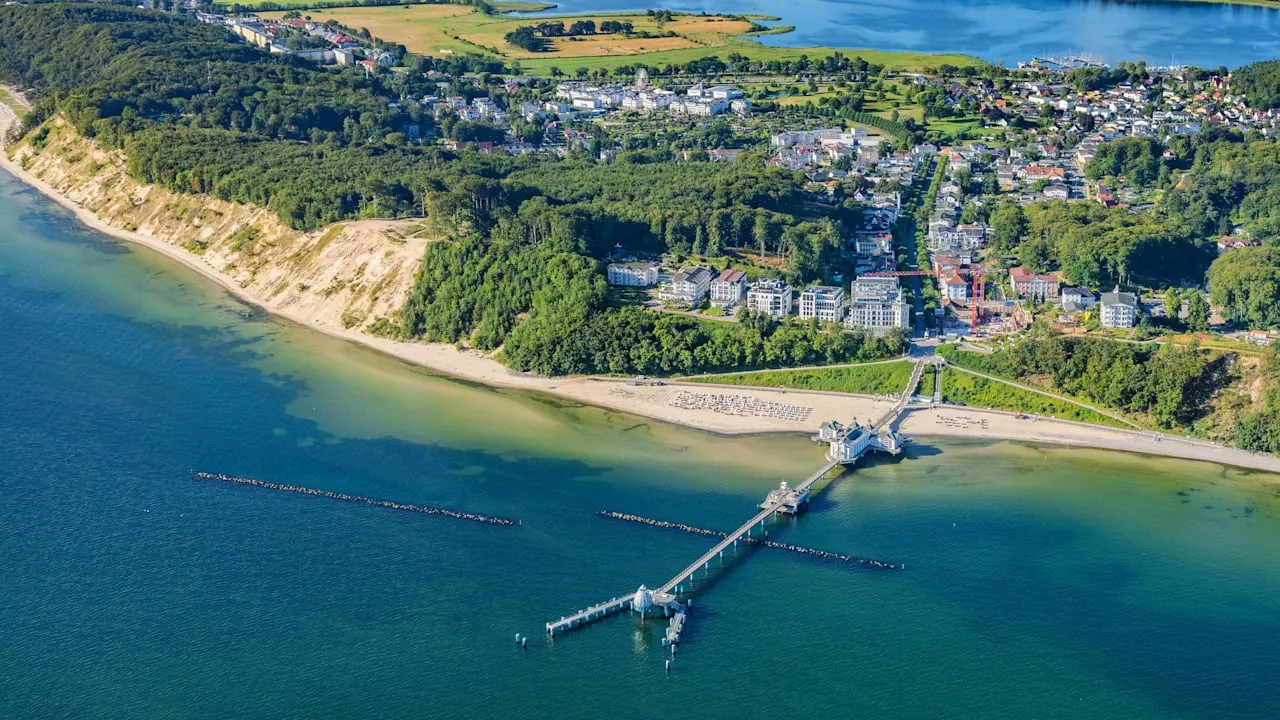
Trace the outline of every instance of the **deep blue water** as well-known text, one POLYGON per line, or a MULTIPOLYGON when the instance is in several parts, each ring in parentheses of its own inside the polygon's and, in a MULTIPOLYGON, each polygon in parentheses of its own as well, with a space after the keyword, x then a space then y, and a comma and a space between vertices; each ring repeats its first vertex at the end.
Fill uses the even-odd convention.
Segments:
POLYGON ((716 528, 733 528, 779 479, 804 477, 822 454, 802 438, 719 438, 535 396, 459 384, 268 317, 241 318, 242 304, 174 263, 87 231, 52 203, 0 174, 0 718, 278 718, 701 717, 1084 718, 1280 718, 1280 504, 1274 479, 1207 465, 1068 449, 923 441, 908 459, 861 468, 828 486, 810 512, 773 533, 790 542, 907 563, 905 573, 865 572, 765 551, 751 553, 701 586, 674 673, 663 673, 660 624, 623 616, 548 643, 541 623, 593 602, 665 579, 708 546, 705 538, 597 519, 603 507, 716 528), (207 470, 520 518, 523 526, 501 528, 195 480, 191 470, 207 470), (534 637, 523 653, 511 645, 515 631, 534 637))
POLYGON ((689 11, 751 13, 780 16, 783 24, 796 26, 796 32, 759 38, 766 44, 799 47, 819 46, 941 53, 964 53, 1012 66, 1036 56, 1088 53, 1110 63, 1143 60, 1156 64, 1181 63, 1213 68, 1224 66, 1231 68, 1259 60, 1280 58, 1280 9, 1194 2, 1117 2, 1113 0, 798 0, 782 3, 771 0, 650 0, 557 0, 556 13, 664 8, 689 11))

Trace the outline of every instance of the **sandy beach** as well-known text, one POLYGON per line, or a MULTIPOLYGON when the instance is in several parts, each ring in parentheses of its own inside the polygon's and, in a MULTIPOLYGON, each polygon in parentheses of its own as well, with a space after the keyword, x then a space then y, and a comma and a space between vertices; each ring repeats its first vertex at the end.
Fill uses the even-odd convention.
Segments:
MULTIPOLYGON (((893 406, 890 398, 730 386, 712 387, 669 382, 656 385, 635 385, 619 379, 590 377, 550 378, 515 372, 480 352, 442 344, 412 343, 371 336, 249 292, 227 274, 172 241, 110 225, 95 214, 74 203, 0 151, 0 167, 68 209, 83 223, 102 233, 158 252, 213 280, 237 297, 299 324, 451 376, 495 386, 548 393, 572 400, 711 432, 733 434, 784 432, 814 433, 827 420, 868 422, 893 406)), ((941 406, 914 409, 902 418, 898 428, 908 436, 923 439, 931 436, 1018 441, 1088 447, 1199 460, 1280 473, 1280 458, 1146 432, 1137 432, 1049 419, 1022 418, 1006 412, 941 406)), ((0 138, 16 120, 12 110, 0 102, 0 138)))

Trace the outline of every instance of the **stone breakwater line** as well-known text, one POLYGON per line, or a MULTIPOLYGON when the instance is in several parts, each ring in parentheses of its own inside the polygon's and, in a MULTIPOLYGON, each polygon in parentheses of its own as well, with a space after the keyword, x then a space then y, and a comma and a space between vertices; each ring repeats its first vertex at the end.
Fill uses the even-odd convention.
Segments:
POLYGON ((427 507, 303 487, 215 473, 195 472, 196 478, 246 485, 287 492, 317 496, 344 501, 361 503, 374 506, 483 523, 507 526, 518 525, 517 521, 505 518, 472 513, 461 512, 440 508, 427 507))
MULTIPOLYGON (((775 542, 753 537, 742 537, 742 542, 850 564, 855 564, 865 567, 888 570, 905 570, 905 564, 887 562, 863 558, 800 546, 775 542)), ((601 510, 596 513, 598 516, 657 527, 678 530, 689 533, 715 537, 726 537, 728 533, 629 514, 601 510)))

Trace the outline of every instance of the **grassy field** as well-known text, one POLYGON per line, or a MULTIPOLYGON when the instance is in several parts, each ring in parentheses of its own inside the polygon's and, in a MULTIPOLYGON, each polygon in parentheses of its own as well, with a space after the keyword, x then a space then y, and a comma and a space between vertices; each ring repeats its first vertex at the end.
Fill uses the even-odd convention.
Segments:
MULTIPOLYGON (((235 4, 250 8, 267 4, 304 10, 310 9, 317 13, 325 9, 336 9, 342 7, 340 0, 281 0, 215 0, 215 5, 228 6, 235 4), (330 6, 318 9, 317 5, 330 6)), ((520 0, 500 0, 489 3, 497 12, 539 12, 553 9, 556 5, 550 2, 524 2, 520 0)), ((350 7, 357 7, 357 3, 351 3, 350 7)))
MULTIPOLYGON (((878 99, 865 101, 863 110, 890 120, 896 109, 899 122, 911 118, 917 123, 923 123, 923 108, 914 102, 906 100, 905 85, 895 82, 890 82, 883 96, 878 99)), ((826 83, 818 85, 818 92, 810 92, 807 86, 799 85, 791 86, 791 94, 777 99, 777 103, 782 106, 801 106, 810 102, 817 103, 822 97, 837 97, 840 93, 840 88, 826 83)))
POLYGON ((781 387, 799 390, 816 390, 868 394, 885 394, 902 392, 911 377, 914 363, 907 361, 888 363, 814 370, 785 370, 752 372, 704 378, 699 378, 699 382, 767 387, 781 387))
POLYGON ((1074 404, 955 370, 947 367, 943 372, 942 392, 944 401, 980 408, 991 408, 1049 416, 1076 421, 1120 427, 1129 427, 1111 418, 1074 404))
MULTIPOLYGON (((580 68, 610 70, 618 66, 642 63, 652 66, 682 63, 713 55, 724 56, 737 52, 759 61, 798 59, 803 54, 814 60, 835 52, 826 48, 784 48, 765 46, 741 34, 750 29, 751 22, 719 16, 681 15, 663 25, 642 13, 607 13, 591 16, 517 18, 499 15, 485 15, 466 5, 410 5, 394 6, 309 9, 305 14, 317 21, 332 19, 354 29, 366 28, 372 35, 404 44, 410 51, 433 56, 464 52, 479 52, 519 61, 526 72, 546 75, 553 66, 569 74, 580 68), (517 27, 543 21, 562 21, 566 23, 589 18, 598 24, 606 19, 631 22, 637 32, 656 34, 675 32, 675 37, 626 37, 617 34, 552 39, 552 50, 535 54, 505 42, 505 35, 517 27)), ((858 55, 869 62, 897 69, 933 67, 946 63, 958 66, 980 64, 978 58, 962 55, 935 55, 864 50, 842 50, 847 55, 858 55)), ((262 17, 279 17, 282 12, 264 12, 262 17)), ((307 6, 302 0, 296 0, 299 10, 307 6)))
MULTIPOLYGON (((458 51, 467 44, 479 46, 504 57, 519 59, 610 57, 660 53, 681 49, 695 49, 719 46, 727 38, 747 32, 752 27, 749 21, 713 16, 678 16, 670 22, 662 23, 644 14, 608 13, 591 16, 528 19, 498 15, 485 15, 468 6, 456 5, 405 5, 393 6, 316 9, 308 13, 313 19, 324 20, 333 19, 348 27, 368 29, 373 35, 402 43, 411 51, 425 54, 458 51), (560 20, 568 24, 586 18, 598 24, 607 19, 631 22, 636 31, 657 35, 675 33, 672 37, 640 37, 617 34, 550 38, 550 51, 534 53, 507 43, 505 37, 511 30, 537 22, 560 20)), ((275 17, 283 13, 263 13, 264 17, 275 17)))

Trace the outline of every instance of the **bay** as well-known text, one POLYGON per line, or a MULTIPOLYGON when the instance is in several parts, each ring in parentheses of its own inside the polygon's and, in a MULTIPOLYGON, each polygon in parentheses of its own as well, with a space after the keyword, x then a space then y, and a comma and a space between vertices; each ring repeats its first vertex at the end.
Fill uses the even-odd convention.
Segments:
POLYGON ((743 718, 775 711, 793 717, 1259 718, 1280 716, 1273 681, 1280 669, 1280 505, 1273 478, 1211 465, 1064 448, 921 439, 907 459, 863 466, 826 486, 809 512, 772 531, 782 541, 908 564, 904 572, 863 571, 766 550, 746 553, 703 582, 672 674, 664 673, 660 620, 621 616, 547 642, 542 623, 591 603, 664 580, 705 549, 708 539, 597 518, 605 508, 720 529, 734 528, 777 481, 801 478, 820 463, 821 451, 802 437, 717 437, 540 396, 463 384, 261 314, 166 258, 107 239, 5 174, 0 179, 0 718, 599 717, 743 718), (194 479, 196 469, 519 519, 514 529, 482 525, 194 479), (516 631, 533 638, 523 652, 512 643, 516 631))

